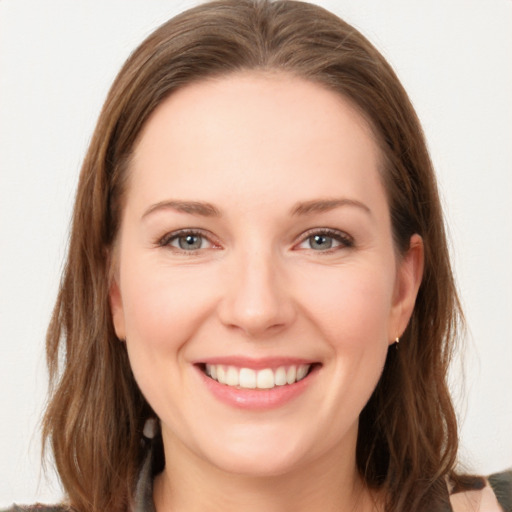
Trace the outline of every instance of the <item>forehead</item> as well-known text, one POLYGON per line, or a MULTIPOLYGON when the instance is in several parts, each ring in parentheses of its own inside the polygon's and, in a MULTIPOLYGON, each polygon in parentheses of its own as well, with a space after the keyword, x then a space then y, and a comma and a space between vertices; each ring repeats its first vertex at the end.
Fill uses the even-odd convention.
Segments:
POLYGON ((199 193, 204 200, 215 201, 235 194, 240 197, 279 193, 281 201, 290 195, 299 200, 308 199, 298 196, 306 194, 303 184, 311 184, 311 194, 319 196, 361 194, 371 183, 380 185, 379 168, 380 152, 367 121, 348 100, 318 84, 286 74, 265 72, 244 72, 187 85, 170 96, 152 114, 141 132, 132 160, 130 181, 140 196, 147 195, 146 200, 154 200, 159 193, 195 197, 199 193), (335 182, 344 190, 331 190, 335 182), (345 180, 340 179, 345 172, 345 180))

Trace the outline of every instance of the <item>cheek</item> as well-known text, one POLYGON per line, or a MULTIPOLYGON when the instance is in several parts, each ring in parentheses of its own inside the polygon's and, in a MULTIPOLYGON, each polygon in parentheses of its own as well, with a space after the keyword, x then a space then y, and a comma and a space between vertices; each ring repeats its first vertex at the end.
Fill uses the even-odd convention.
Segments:
POLYGON ((326 338, 334 345, 342 344, 349 348, 360 349, 367 345, 378 343, 387 343, 388 322, 390 318, 393 292, 393 280, 389 271, 379 266, 347 265, 342 268, 331 269, 327 272, 317 272, 313 279, 311 275, 301 281, 301 289, 297 292, 298 296, 303 297, 302 304, 305 312, 321 329, 326 338))
POLYGON ((327 349, 323 371, 325 378, 320 381, 323 389, 315 410, 315 416, 331 426, 320 434, 326 446, 338 443, 341 435, 356 423, 362 410, 373 392, 382 373, 388 350, 387 330, 392 300, 393 281, 387 265, 364 265, 360 263, 316 272, 313 279, 301 279, 301 288, 296 289, 298 296, 309 299, 301 301, 303 314, 327 349))
POLYGON ((153 347, 175 349, 180 340, 186 340, 194 327, 208 309, 209 297, 210 296, 208 282, 203 276, 178 269, 173 269, 161 264, 149 264, 134 262, 131 268, 125 267, 121 282, 121 291, 126 324, 127 338, 153 347))
POLYGON ((199 286, 195 279, 191 279, 192 273, 184 272, 157 264, 148 264, 142 257, 142 261, 126 261, 125 267, 121 271, 121 291, 126 329, 126 345, 132 370, 139 387, 153 408, 159 412, 166 410, 161 404, 165 404, 173 417, 181 417, 180 398, 169 399, 169 390, 180 389, 184 381, 183 364, 187 342, 192 339, 197 329, 210 309, 209 289, 204 282, 199 286))

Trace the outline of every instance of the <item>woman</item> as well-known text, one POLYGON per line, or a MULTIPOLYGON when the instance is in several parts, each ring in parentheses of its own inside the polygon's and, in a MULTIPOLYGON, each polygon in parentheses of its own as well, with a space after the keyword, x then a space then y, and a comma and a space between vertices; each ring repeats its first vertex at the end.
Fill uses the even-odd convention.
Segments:
POLYGON ((128 60, 109 93, 83 167, 77 194, 67 266, 48 336, 48 358, 54 388, 46 415, 44 435, 50 441, 70 507, 80 511, 233 509, 404 510, 448 510, 472 499, 500 510, 492 488, 501 500, 511 499, 505 474, 486 481, 456 477, 453 471, 457 448, 456 422, 445 378, 461 313, 450 268, 437 189, 419 123, 405 93, 388 64, 356 30, 325 11, 309 4, 223 1, 188 10, 153 33, 128 60))

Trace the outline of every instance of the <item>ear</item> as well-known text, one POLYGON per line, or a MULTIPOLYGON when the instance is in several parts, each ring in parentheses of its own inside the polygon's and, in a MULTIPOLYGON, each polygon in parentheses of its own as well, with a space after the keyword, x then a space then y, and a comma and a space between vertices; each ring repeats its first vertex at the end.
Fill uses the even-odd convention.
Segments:
POLYGON ((113 323, 116 335, 120 340, 125 341, 126 339, 125 321, 124 316, 124 312, 121 295, 117 279, 113 278, 109 290, 109 299, 113 323))
POLYGON ((410 240, 409 249, 400 259, 397 266, 397 270, 390 324, 390 331, 388 334, 389 344, 393 343, 397 337, 401 336, 406 328, 413 312, 418 291, 422 281, 424 265, 424 250, 423 241, 420 235, 414 234, 410 240))

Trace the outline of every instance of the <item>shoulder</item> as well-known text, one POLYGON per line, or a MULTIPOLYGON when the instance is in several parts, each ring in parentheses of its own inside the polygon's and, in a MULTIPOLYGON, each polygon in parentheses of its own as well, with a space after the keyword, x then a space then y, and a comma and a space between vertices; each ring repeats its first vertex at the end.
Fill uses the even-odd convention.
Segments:
POLYGON ((512 512, 512 469, 501 473, 497 473, 492 475, 488 477, 489 484, 493 489, 498 500, 502 506, 505 512, 512 512))
POLYGON ((494 474, 486 478, 482 477, 458 477, 456 482, 452 482, 450 492, 450 501, 453 512, 512 512, 512 469, 504 472, 494 474))

